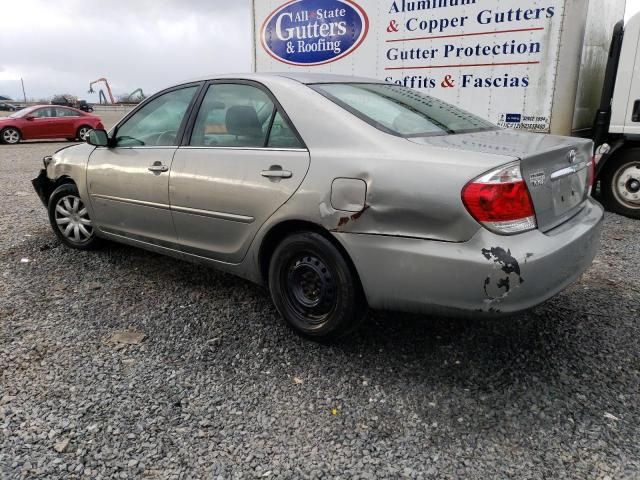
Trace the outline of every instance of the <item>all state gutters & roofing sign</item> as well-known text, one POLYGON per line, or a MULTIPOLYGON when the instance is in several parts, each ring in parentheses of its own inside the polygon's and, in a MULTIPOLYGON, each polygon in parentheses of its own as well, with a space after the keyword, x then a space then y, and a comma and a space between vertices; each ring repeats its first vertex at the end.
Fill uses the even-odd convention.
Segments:
POLYGON ((374 77, 420 90, 462 107, 505 127, 545 131, 549 128, 561 27, 564 15, 564 2, 560 0, 519 1, 515 0, 379 0, 254 0, 255 38, 255 68, 258 73, 297 70, 374 77))

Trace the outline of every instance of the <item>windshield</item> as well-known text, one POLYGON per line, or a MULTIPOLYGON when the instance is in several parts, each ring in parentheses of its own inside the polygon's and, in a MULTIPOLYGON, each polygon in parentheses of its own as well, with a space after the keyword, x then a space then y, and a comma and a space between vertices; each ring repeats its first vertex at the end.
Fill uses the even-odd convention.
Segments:
POLYGON ((35 109, 37 107, 27 107, 13 113, 8 117, 11 118, 19 118, 24 116, 35 109))
POLYGON ((497 129, 498 127, 483 119, 442 101, 409 88, 386 84, 357 84, 316 84, 311 87, 347 110, 381 130, 401 137, 418 137, 476 132, 497 129))

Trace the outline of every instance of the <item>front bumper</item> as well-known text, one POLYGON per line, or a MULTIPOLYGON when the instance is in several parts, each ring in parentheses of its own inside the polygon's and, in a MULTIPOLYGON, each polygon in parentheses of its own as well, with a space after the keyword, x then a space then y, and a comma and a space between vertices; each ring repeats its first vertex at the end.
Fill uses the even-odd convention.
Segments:
POLYGON ((554 230, 544 233, 537 230, 514 236, 499 236, 482 228, 470 241, 463 243, 452 243, 378 235, 335 234, 350 255, 359 274, 369 305, 373 308, 380 309, 463 316, 482 313, 494 315, 515 313, 535 306, 554 296, 579 278, 591 264, 599 248, 603 208, 590 198, 580 213, 554 230))
POLYGON ((41 169, 39 175, 31 182, 35 190, 45 207, 49 206, 48 205, 48 200, 52 192, 52 183, 49 179, 47 175, 46 169, 41 169))

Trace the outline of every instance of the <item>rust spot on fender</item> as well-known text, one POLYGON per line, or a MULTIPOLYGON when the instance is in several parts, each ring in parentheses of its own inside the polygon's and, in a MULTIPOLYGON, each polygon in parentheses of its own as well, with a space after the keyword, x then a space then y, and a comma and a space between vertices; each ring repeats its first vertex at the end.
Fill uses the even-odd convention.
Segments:
POLYGON ((341 217, 337 227, 339 228, 345 225, 349 222, 350 218, 348 217, 341 217))
POLYGON ((349 221, 356 221, 361 218, 361 217, 370 207, 369 205, 365 205, 365 207, 359 212, 355 213, 349 217, 341 217, 337 226, 336 231, 340 229, 342 227, 349 223, 349 221))
POLYGON ((365 205, 363 209, 361 211, 354 214, 350 217, 352 221, 355 221, 359 219, 370 207, 369 205, 365 205))

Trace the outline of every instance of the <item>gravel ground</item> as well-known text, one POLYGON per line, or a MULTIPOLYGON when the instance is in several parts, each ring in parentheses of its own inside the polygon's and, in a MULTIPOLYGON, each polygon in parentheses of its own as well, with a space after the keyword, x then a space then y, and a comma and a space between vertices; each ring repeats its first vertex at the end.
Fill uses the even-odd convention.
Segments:
POLYGON ((640 479, 640 357, 638 316, 640 308, 640 223, 608 214, 603 248, 591 270, 572 288, 529 314, 508 320, 470 322, 375 312, 361 332, 337 345, 322 346, 297 338, 282 324, 265 290, 234 277, 125 246, 112 245, 91 254, 60 247, 28 182, 40 167, 40 158, 63 145, 46 142, 0 147, 0 173, 5 180, 0 199, 0 477, 5 478, 345 478, 397 478, 640 479), (109 342, 117 331, 136 331, 146 336, 140 344, 126 345, 109 342))

